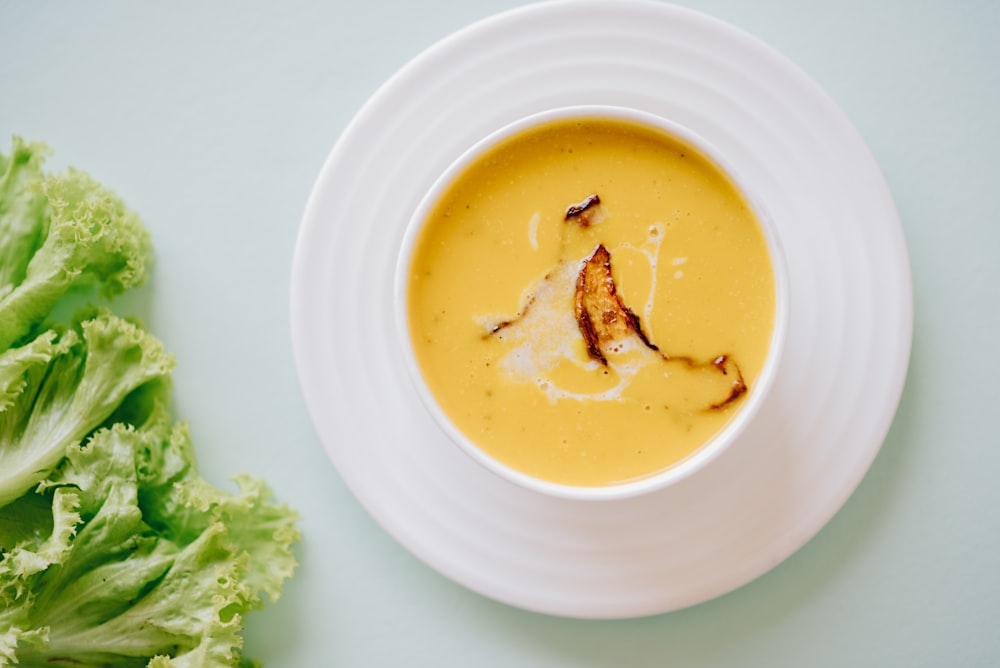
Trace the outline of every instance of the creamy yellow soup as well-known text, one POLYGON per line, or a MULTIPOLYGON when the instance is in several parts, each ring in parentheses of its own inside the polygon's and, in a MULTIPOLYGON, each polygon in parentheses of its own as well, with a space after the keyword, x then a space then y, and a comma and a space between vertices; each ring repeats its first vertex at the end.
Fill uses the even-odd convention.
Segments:
POLYGON ((657 129, 614 119, 559 120, 519 133, 487 151, 460 173, 432 208, 416 240, 408 271, 407 322, 419 369, 442 410, 473 443, 500 462, 538 479, 575 486, 606 486, 636 480, 659 472, 690 456, 720 431, 746 401, 767 359, 775 315, 775 281, 767 241, 750 207, 726 175, 695 149, 657 129))

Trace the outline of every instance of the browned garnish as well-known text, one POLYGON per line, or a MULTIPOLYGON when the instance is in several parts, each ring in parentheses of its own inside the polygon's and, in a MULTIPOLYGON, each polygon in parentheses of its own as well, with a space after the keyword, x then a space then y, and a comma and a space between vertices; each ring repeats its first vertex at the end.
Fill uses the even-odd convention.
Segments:
MULTIPOLYGON (((504 331, 519 324, 528 314, 542 290, 551 289, 553 277, 559 277, 558 290, 567 289, 575 268, 576 274, 574 301, 575 319, 586 346, 588 357, 598 362, 604 367, 610 367, 608 355, 623 351, 622 342, 633 335, 664 364, 676 371, 687 369, 691 376, 704 378, 711 383, 709 392, 702 394, 705 403, 698 402, 704 411, 723 410, 743 396, 748 389, 739 366, 728 354, 722 354, 708 360, 697 360, 687 355, 669 355, 652 342, 643 330, 639 318, 624 302, 618 292, 612 271, 611 254, 603 244, 598 244, 590 255, 576 267, 563 257, 565 236, 556 269, 549 271, 526 299, 517 315, 488 326, 483 335, 484 340, 493 336, 504 339, 504 331), (712 395, 725 397, 712 403, 712 395)), ((599 222, 602 213, 599 196, 595 194, 567 208, 565 220, 574 222, 585 228, 599 222)))
MULTIPOLYGON (((526 316, 528 311, 535 300, 535 295, 532 294, 516 316, 512 318, 500 321, 489 328, 483 337, 488 338, 504 329, 513 325, 526 316)), ((547 281, 549 276, 545 277, 547 281)))
POLYGON ((610 252, 600 243, 590 257, 583 262, 576 281, 575 300, 575 314, 578 326, 586 344, 588 355, 603 365, 608 365, 605 348, 624 339, 631 334, 635 333, 650 350, 659 350, 649 340, 641 328, 638 316, 625 305, 618 294, 612 273, 610 252))
POLYGON ((601 203, 598 194, 592 194, 579 203, 571 205, 566 209, 565 220, 569 221, 573 220, 583 227, 589 227, 595 220, 595 216, 597 212, 596 206, 601 203))
POLYGON ((710 410, 718 410, 723 408, 736 400, 748 390, 744 380, 739 366, 730 359, 728 355, 721 355, 713 360, 711 364, 715 367, 720 370, 723 375, 732 376, 730 389, 730 393, 727 398, 710 406, 710 410))

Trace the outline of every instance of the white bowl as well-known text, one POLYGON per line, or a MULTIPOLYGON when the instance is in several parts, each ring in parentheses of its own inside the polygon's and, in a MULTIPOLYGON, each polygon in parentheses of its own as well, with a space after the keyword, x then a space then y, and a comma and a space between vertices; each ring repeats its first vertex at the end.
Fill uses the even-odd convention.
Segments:
POLYGON ((409 374, 423 403, 440 427, 457 446, 475 461, 502 478, 528 489, 551 496, 577 500, 613 500, 654 492, 693 475, 739 442, 740 437, 754 418, 773 386, 784 348, 788 324, 789 292, 786 264, 779 237, 764 206, 745 186, 746 180, 732 168, 716 148, 691 130, 677 123, 653 114, 625 107, 597 105, 584 105, 557 108, 527 116, 491 133, 463 153, 437 179, 423 198, 410 219, 403 238, 396 264, 394 295, 398 334, 409 374), (775 284, 775 306, 774 323, 767 359, 761 372, 749 389, 737 412, 723 428, 690 455, 671 466, 642 478, 605 486, 575 486, 548 481, 521 472, 499 461, 487 453, 456 427, 441 407, 424 380, 412 344, 407 315, 408 274, 416 241, 431 210, 457 176, 486 152, 499 143, 530 128, 552 122, 577 118, 619 120, 661 131, 696 149, 727 176, 749 205, 760 225, 767 241, 775 284))

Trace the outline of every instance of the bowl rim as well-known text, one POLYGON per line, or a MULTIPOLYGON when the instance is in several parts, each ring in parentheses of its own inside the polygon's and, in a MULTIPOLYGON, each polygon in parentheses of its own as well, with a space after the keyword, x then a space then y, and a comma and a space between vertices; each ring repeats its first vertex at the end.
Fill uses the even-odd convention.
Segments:
POLYGON ((526 489, 557 498, 584 501, 618 500, 651 493, 678 483, 708 466, 739 440, 768 397, 777 377, 787 337, 790 303, 787 262, 779 235, 766 206, 746 186, 747 181, 712 143, 686 126, 660 115, 626 106, 598 104, 582 104, 550 108, 524 116, 494 130, 471 145, 447 166, 427 190, 407 222, 396 259, 393 288, 393 304, 397 333, 408 375, 424 407, 453 444, 473 460, 497 476, 526 489), (432 209, 455 178, 483 154, 506 140, 535 127, 562 120, 601 120, 622 121, 657 131, 692 148, 727 177, 751 210, 764 234, 771 261, 775 290, 774 320, 767 357, 743 404, 723 427, 687 456, 665 468, 645 476, 609 485, 583 486, 558 483, 524 473, 498 460, 479 447, 455 425, 440 405, 425 380, 414 350, 409 326, 408 305, 409 271, 416 243, 432 209))

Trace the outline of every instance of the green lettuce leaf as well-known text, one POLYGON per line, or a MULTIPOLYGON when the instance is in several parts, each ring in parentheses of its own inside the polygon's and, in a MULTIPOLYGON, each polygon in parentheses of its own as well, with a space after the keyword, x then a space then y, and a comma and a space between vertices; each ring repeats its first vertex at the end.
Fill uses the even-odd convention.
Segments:
POLYGON ((38 186, 43 178, 42 167, 48 148, 39 143, 25 143, 20 137, 14 137, 10 157, 0 153, 0 300, 4 299, 25 279, 28 263, 41 244, 47 232, 46 198, 41 194, 38 186))
POLYGON ((7 379, 6 407, 0 413, 0 507, 13 501, 44 479, 50 469, 60 462, 70 445, 81 440, 112 414, 129 394, 144 384, 169 374, 174 364, 173 358, 163 351, 162 343, 135 325, 103 311, 64 333, 56 340, 47 332, 22 348, 6 352, 0 359, 0 379, 7 379))
POLYGON ((144 460, 140 466, 143 484, 139 497, 146 519, 164 535, 181 544, 185 544, 200 535, 216 522, 227 526, 227 533, 234 546, 246 552, 249 558, 247 571, 243 576, 248 588, 247 609, 263 607, 262 593, 272 602, 279 599, 283 582, 291 577, 297 564, 291 549, 300 536, 296 523, 298 516, 290 507, 270 502, 271 492, 263 482, 243 474, 234 477, 238 492, 233 495, 216 488, 198 475, 187 424, 179 423, 172 427, 169 438, 161 440, 143 453, 144 460))
POLYGON ((26 389, 29 370, 35 367, 47 365, 56 355, 65 354, 75 341, 75 337, 64 337, 57 343, 58 333, 54 330, 49 330, 23 346, 5 351, 0 356, 0 413, 9 408, 26 389))
POLYGON ((71 169, 61 177, 42 173, 45 147, 15 138, 10 157, 0 154, 0 666, 206 667, 257 666, 241 654, 244 615, 279 597, 283 582, 294 572, 293 544, 300 539, 295 511, 273 501, 264 482, 237 475, 235 492, 222 491, 200 477, 187 425, 174 422, 169 411, 170 374, 175 363, 159 341, 140 326, 103 310, 91 310, 66 325, 46 325, 56 305, 71 288, 96 282, 104 296, 112 296, 144 280, 150 251, 148 234, 122 202, 83 173, 71 169))
POLYGON ((43 175, 41 169, 43 147, 14 139, 11 157, 0 156, 0 166, 5 167, 0 186, 0 276, 0 350, 16 345, 47 317, 55 305, 71 287, 96 281, 105 296, 113 296, 144 281, 152 250, 149 235, 136 214, 128 209, 119 198, 82 171, 70 169, 63 175, 43 175))
MULTIPOLYGON (((300 537, 294 527, 295 513, 267 499, 260 484, 244 479, 240 493, 235 496, 214 488, 196 474, 186 426, 168 423, 165 411, 156 411, 140 429, 120 424, 97 431, 84 445, 71 447, 64 463, 40 486, 36 495, 55 500, 62 496, 72 499, 72 512, 51 523, 55 529, 46 537, 31 537, 11 551, 0 570, 0 593, 12 619, 19 615, 17 629, 32 629, 31 635, 8 633, 8 645, 16 648, 16 658, 25 665, 176 666, 239 666, 245 613, 259 606, 258 589, 278 595, 281 583, 261 576, 270 570, 275 555, 290 555, 291 544, 300 537), (161 513, 158 504, 168 488, 198 488, 199 494, 178 493, 171 513, 161 513), (239 507, 244 524, 268 527, 255 532, 224 522, 239 507), (179 529, 171 535, 156 526, 179 529), (276 534, 284 541, 274 548, 276 534)), ((0 648, 0 666, 5 665, 0 648)))
POLYGON ((0 564, 0 667, 17 663, 17 647, 43 645, 47 640, 49 630, 32 624, 30 612, 36 595, 35 585, 43 573, 53 565, 61 563, 69 554, 71 541, 81 518, 77 511, 78 497, 72 489, 58 489, 46 498, 32 494, 0 510, 0 550, 3 554, 0 564))

